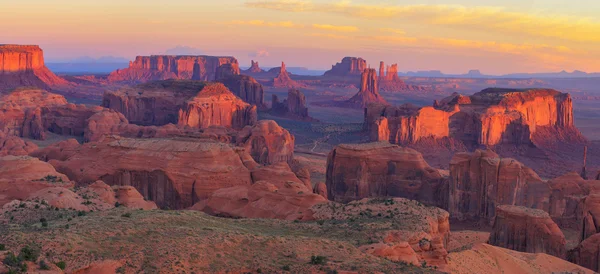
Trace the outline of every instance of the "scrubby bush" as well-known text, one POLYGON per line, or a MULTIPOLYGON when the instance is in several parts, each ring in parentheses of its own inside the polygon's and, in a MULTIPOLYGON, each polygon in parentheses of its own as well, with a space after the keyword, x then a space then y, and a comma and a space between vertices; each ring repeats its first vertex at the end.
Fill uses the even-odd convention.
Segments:
POLYGON ((323 265, 327 263, 327 257, 323 256, 313 256, 315 255, 311 256, 310 264, 317 265, 323 265))

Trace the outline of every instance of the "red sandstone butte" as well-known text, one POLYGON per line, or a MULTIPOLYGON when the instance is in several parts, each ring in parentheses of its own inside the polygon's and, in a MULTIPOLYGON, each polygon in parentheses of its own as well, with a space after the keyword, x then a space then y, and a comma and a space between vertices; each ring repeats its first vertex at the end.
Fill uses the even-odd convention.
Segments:
POLYGON ((217 69, 221 66, 227 64, 231 64, 236 75, 240 73, 237 59, 233 57, 201 56, 176 56, 155 55, 151 56, 137 56, 135 61, 131 62, 128 68, 117 70, 113 72, 108 76, 108 80, 112 82, 130 82, 137 83, 155 80, 178 79, 185 79, 209 81, 213 81, 217 79, 217 69))
POLYGON ((361 75, 361 79, 359 92, 349 99, 341 104, 340 106, 343 106, 355 108, 364 108, 371 104, 377 104, 388 105, 387 101, 379 94, 379 89, 378 82, 377 73, 375 69, 365 69, 361 75))
POLYGON ((367 69, 367 65, 365 60, 361 58, 353 57, 344 57, 341 62, 336 64, 332 66, 332 69, 324 73, 324 76, 335 76, 339 77, 352 76, 358 76, 362 74, 365 69, 367 69))
POLYGON ((244 73, 253 74, 261 73, 266 72, 260 68, 258 61, 255 62, 253 59, 251 62, 251 67, 248 69, 244 71, 244 73))
POLYGON ((277 75, 272 81, 272 83, 273 87, 280 88, 296 88, 303 87, 303 85, 291 79, 290 74, 287 72, 285 63, 282 62, 282 64, 277 75))
POLYGON ((545 211, 518 206, 501 205, 497 207, 493 229, 488 242, 494 245, 518 251, 532 253, 544 253, 565 259, 566 255, 566 242, 565 237, 560 229, 545 211))
POLYGON ((29 86, 48 90, 54 87, 62 85, 68 85, 68 81, 55 75, 45 66, 43 52, 39 46, 35 45, 20 45, 0 44, 0 91, 11 90, 18 87, 29 86))
POLYGON ((254 126, 247 126, 239 132, 235 139, 236 139, 237 145, 245 148, 248 153, 258 162, 264 164, 270 164, 280 162, 288 162, 293 159, 295 140, 294 136, 287 130, 281 127, 274 120, 261 120, 254 126))
POLYGON ((379 71, 379 86, 380 90, 385 91, 391 92, 400 91, 423 91, 427 90, 423 87, 415 85, 409 85, 404 82, 398 75, 398 65, 394 64, 390 66, 385 66, 385 62, 381 61, 379 71))
POLYGON ((372 197, 401 197, 420 201, 432 205, 443 206, 445 200, 443 186, 447 183, 447 179, 436 169, 429 166, 420 153, 412 149, 400 147, 392 144, 382 142, 380 143, 354 144, 343 144, 336 147, 328 156, 326 176, 327 193, 330 200, 344 202, 372 197))
POLYGON ((264 102, 264 93, 263 86, 259 83, 252 77, 245 75, 232 75, 219 80, 218 81, 222 83, 233 93, 244 101, 252 105, 256 105, 258 109, 263 110, 267 108, 264 102))
MULTIPOLYGON (((529 144, 542 141, 534 138, 537 131, 543 131, 547 129, 558 132, 557 136, 569 136, 576 140, 584 139, 573 124, 573 107, 570 95, 549 89, 528 89, 522 90, 489 88, 468 97, 456 94, 437 103, 432 107, 417 108, 407 105, 397 107, 373 104, 368 107, 365 116, 365 128, 371 132, 371 141, 383 140, 387 138, 389 142, 401 144, 413 143, 423 138, 429 137, 440 138, 449 137, 461 141, 467 145, 529 144), (387 129, 383 128, 380 117, 387 118, 387 129), (389 130, 389 136, 378 132, 385 133, 389 130)), ((541 138, 557 138, 552 136, 542 136, 541 138)))

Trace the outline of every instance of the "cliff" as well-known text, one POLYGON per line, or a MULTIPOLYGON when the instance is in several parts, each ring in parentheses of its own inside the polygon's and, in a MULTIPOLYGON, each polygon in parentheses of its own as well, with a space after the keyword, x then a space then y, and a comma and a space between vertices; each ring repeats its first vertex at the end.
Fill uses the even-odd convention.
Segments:
POLYGON ((362 74, 365 69, 367 69, 367 64, 365 59, 354 57, 344 57, 341 62, 337 63, 333 65, 331 70, 324 72, 324 76, 342 77, 351 76, 358 76, 362 74))
POLYGON ((258 109, 263 110, 267 108, 264 102, 264 91, 263 86, 259 83, 252 77, 244 75, 233 75, 219 80, 217 81, 222 83, 232 92, 246 102, 253 105, 256 105, 258 109))
POLYGON ((257 120, 257 108, 244 102, 233 94, 221 83, 208 84, 195 96, 187 101, 185 106, 179 110, 178 121, 178 125, 200 128, 206 128, 212 126, 222 126, 240 129, 248 125, 254 125, 257 120))
POLYGON ((137 56, 135 61, 131 62, 128 68, 112 72, 107 79, 112 82, 144 82, 154 80, 179 79, 213 81, 217 79, 217 69, 222 65, 231 64, 234 74, 240 74, 238 60, 233 57, 199 56, 176 56, 155 55, 151 56, 137 56))
MULTIPOLYGON (((375 128, 380 127, 377 121, 382 117, 386 117, 388 121, 389 142, 402 144, 413 143, 423 138, 432 136, 436 138, 450 137, 460 141, 467 145, 529 144, 535 143, 534 137, 537 130, 550 128, 560 131, 562 136, 573 139, 582 139, 581 135, 574 125, 573 120, 573 107, 570 95, 549 89, 529 89, 525 90, 507 89, 487 89, 468 97, 456 94, 435 103, 433 107, 415 108, 409 105, 397 107, 374 105, 368 108, 365 115, 365 129, 375 133, 375 128), (436 127, 425 130, 428 127, 436 127)), ((381 140, 383 137, 372 134, 372 141, 381 140)), ((385 128, 376 131, 386 132, 385 128)))
POLYGON ((39 88, 49 90, 55 87, 69 84, 69 82, 57 76, 53 73, 45 66, 43 52, 39 46, 33 45, 12 45, 0 44, 0 91, 11 90, 15 88, 26 86, 39 88))

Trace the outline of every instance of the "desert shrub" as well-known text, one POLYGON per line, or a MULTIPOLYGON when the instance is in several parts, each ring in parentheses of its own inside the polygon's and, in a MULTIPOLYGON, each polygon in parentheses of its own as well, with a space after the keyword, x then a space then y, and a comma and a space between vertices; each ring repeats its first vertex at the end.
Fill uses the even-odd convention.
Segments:
POLYGON ((48 264, 43 260, 42 260, 39 262, 39 266, 40 270, 50 270, 50 268, 48 264))
POLYGON ((40 250, 37 248, 32 247, 28 246, 26 246, 21 249, 19 256, 23 261, 27 261, 36 262, 40 255, 40 250))
POLYGON ((290 271, 290 269, 291 269, 289 265, 284 265, 282 268, 282 270, 286 271, 290 271))
POLYGON ((62 261, 58 261, 60 262, 56 262, 55 265, 60 268, 60 269, 65 270, 66 266, 66 262, 62 261))
POLYGON ((6 246, 4 244, 0 244, 0 251, 2 251, 6 250, 6 246))
POLYGON ((323 265, 327 263, 327 257, 318 255, 318 256, 313 255, 310 260, 310 264, 317 265, 323 265))

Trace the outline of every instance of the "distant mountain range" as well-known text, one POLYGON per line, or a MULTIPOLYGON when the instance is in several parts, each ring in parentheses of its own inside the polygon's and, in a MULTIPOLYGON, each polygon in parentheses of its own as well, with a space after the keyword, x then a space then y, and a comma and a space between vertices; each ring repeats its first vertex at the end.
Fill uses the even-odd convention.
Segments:
POLYGON ((405 73, 399 73, 400 76, 417 77, 444 77, 467 78, 579 78, 600 77, 600 73, 589 73, 581 71, 576 70, 572 72, 563 71, 559 72, 541 73, 517 73, 501 75, 487 75, 482 73, 478 70, 471 70, 465 74, 446 74, 438 70, 432 70, 430 71, 418 71, 414 72, 410 71, 405 73))

